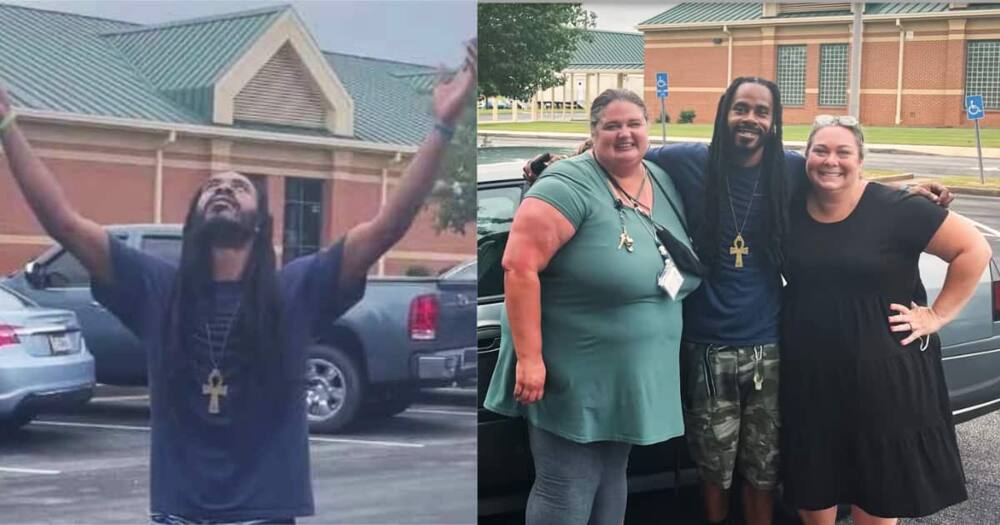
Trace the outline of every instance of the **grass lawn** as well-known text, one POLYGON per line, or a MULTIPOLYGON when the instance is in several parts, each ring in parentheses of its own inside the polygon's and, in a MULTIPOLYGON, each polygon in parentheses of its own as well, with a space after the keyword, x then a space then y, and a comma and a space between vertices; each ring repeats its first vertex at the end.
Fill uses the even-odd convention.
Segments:
POLYGON ((863 175, 866 179, 871 180, 877 180, 882 179, 888 177, 892 177, 901 175, 906 172, 895 170, 871 169, 863 169, 863 175))
MULTIPOLYGON (((866 141, 873 144, 897 144, 975 147, 975 134, 972 128, 932 128, 878 127, 864 127, 866 141)), ((537 121, 533 122, 479 122, 479 131, 521 131, 583 133, 589 133, 588 123, 581 121, 537 121)), ((709 124, 667 124, 667 137, 711 138, 713 125, 709 124)), ((806 141, 810 129, 809 125, 786 125, 783 130, 784 139, 791 141, 806 141)), ((982 147, 995 148, 1000 147, 1000 129, 981 129, 982 147)), ((660 133, 659 123, 651 123, 649 130, 651 137, 658 137, 660 133)))
POLYGON ((1000 179, 995 177, 991 179, 987 176, 985 185, 980 183, 979 175, 974 176, 951 176, 938 178, 937 181, 949 187, 967 187, 984 188, 1000 190, 1000 179))

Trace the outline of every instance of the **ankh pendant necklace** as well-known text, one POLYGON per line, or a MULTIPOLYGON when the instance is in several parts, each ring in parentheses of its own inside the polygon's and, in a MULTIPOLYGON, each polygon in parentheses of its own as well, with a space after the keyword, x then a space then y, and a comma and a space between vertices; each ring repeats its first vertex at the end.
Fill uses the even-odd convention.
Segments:
POLYGON ((742 231, 745 229, 756 194, 757 188, 762 175, 758 174, 745 213, 742 225, 738 224, 732 198, 732 193, 730 187, 729 178, 725 177, 727 189, 727 194, 732 214, 736 235, 729 249, 729 254, 735 256, 734 263, 734 268, 744 268, 743 256, 748 255, 750 251, 742 235, 742 231))
POLYGON ((228 387, 225 383, 225 378, 222 372, 222 367, 224 360, 229 338, 233 328, 237 321, 241 304, 239 302, 232 318, 229 322, 224 335, 218 358, 215 357, 216 350, 210 323, 206 322, 205 327, 209 348, 209 358, 212 368, 206 379, 206 383, 202 385, 201 394, 209 396, 207 409, 209 414, 215 415, 220 413, 220 396, 228 396, 228 387))

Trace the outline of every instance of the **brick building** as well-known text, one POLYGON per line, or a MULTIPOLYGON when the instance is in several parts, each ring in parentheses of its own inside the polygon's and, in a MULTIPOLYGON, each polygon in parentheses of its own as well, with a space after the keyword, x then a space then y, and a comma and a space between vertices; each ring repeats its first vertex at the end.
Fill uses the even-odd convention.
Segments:
MULTIPOLYGON (((824 113, 843 114, 848 112, 853 11, 850 3, 687 3, 680 4, 638 25, 645 37, 645 63, 644 90, 647 103, 655 103, 655 73, 662 70, 670 73, 669 112, 694 108, 701 122, 711 122, 719 97, 733 77, 753 75, 775 80, 781 89, 785 123, 810 123, 815 115, 824 113)), ((860 53, 860 119, 867 125, 937 126, 966 126, 964 94, 982 94, 987 108, 983 126, 1000 126, 1000 4, 966 3, 871 3, 854 5, 863 8, 860 53)))
MULTIPOLYGON (((433 124, 428 90, 436 72, 423 66, 321 51, 293 9, 285 6, 150 26, 0 4, 0 84, 9 90, 28 138, 83 214, 102 223, 182 223, 191 197, 209 173, 232 169, 246 174, 268 188, 279 256, 286 260, 332 242, 352 226, 371 217, 396 186, 403 169, 433 124)), ((434 272, 473 257, 473 238, 434 230, 435 209, 427 208, 404 239, 372 271, 382 274, 400 274, 417 265, 434 272)), ((51 243, 35 220, 16 187, 5 162, 0 162, 0 274, 16 269, 51 243)))

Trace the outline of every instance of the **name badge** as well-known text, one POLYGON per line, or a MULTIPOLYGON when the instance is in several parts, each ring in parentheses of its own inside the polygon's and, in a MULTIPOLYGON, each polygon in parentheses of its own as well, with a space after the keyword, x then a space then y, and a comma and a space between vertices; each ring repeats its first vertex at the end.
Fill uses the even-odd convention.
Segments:
POLYGON ((664 266, 659 275, 657 281, 658 287, 668 294, 671 299, 676 299, 678 293, 684 281, 683 276, 676 266, 672 259, 668 258, 664 262, 664 266))

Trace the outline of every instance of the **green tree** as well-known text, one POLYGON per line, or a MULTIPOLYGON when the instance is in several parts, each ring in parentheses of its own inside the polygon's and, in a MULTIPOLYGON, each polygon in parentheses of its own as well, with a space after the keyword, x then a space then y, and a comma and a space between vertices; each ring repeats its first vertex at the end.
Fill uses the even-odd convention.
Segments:
POLYGON ((442 170, 447 176, 437 186, 433 192, 431 202, 438 204, 436 227, 439 232, 448 229, 458 233, 465 233, 465 225, 475 219, 477 210, 476 205, 476 121, 475 100, 470 99, 468 108, 464 113, 456 127, 456 132, 446 155, 442 170))
POLYGON ((559 74, 567 66, 580 40, 589 38, 584 29, 594 26, 595 15, 576 4, 513 4, 481 3, 478 7, 478 32, 479 54, 478 89, 480 97, 503 96, 517 100, 528 100, 537 91, 562 84, 564 80, 559 74))

